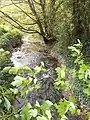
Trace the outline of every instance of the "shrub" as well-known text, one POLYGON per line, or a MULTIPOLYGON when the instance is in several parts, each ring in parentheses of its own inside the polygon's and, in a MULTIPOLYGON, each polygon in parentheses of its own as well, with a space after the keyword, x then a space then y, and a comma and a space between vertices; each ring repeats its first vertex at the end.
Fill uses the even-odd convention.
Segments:
MULTIPOLYGON (((0 118, 2 118, 2 120, 6 119, 7 120, 53 120, 51 119, 58 120, 68 120, 67 115, 70 114, 78 114, 78 109, 75 103, 75 100, 71 100, 62 99, 57 103, 54 104, 52 101, 43 99, 42 103, 41 101, 40 103, 37 99, 36 102, 33 106, 30 102, 27 97, 30 91, 34 90, 36 91, 40 86, 39 81, 35 81, 35 75, 41 72, 46 72, 46 70, 43 63, 41 63, 41 66, 38 66, 34 68, 34 70, 31 69, 27 67, 20 68, 16 68, 14 67, 10 68, 9 73, 14 73, 12 74, 18 73, 22 73, 26 71, 26 72, 28 71, 31 77, 27 78, 22 76, 22 78, 20 74, 19 74, 15 77, 13 82, 11 83, 13 87, 14 88, 5 89, 5 87, 0 86, 0 92, 1 96, 0 101, 1 114, 0 118), (17 101, 18 100, 20 104, 23 103, 19 108, 19 106, 20 105, 13 101, 17 101), (16 109, 14 105, 17 104, 18 106, 18 108, 16 109), (24 102, 20 101, 22 97, 23 101, 24 99, 24 102), (17 88, 23 87, 21 90, 17 88), (19 96, 19 100, 17 99, 19 96), (57 110, 57 114, 56 112, 57 110)), ((56 70, 58 75, 58 80, 57 78, 56 82, 61 82, 61 83, 63 87, 63 83, 62 82, 66 81, 62 79, 65 78, 65 71, 66 67, 64 66, 61 67, 63 68, 59 68, 59 66, 56 70), (59 78, 61 79, 63 80, 59 80, 59 78), (60 74, 64 73, 63 74, 63 75, 60 74)))
POLYGON ((11 30, 10 26, 4 25, 0 25, 0 36, 4 35, 6 33, 11 30))
POLYGON ((12 51, 13 49, 13 48, 21 46, 22 42, 22 35, 20 31, 16 29, 13 29, 9 31, 8 32, 1 36, 0 41, 0 48, 4 48, 2 49, 12 51))
POLYGON ((12 82, 15 76, 16 75, 10 74, 9 75, 8 71, 5 71, 1 70, 0 73, 0 84, 1 86, 9 88, 11 85, 10 83, 12 82))
POLYGON ((9 85, 13 79, 14 75, 8 73, 8 71, 3 71, 4 66, 5 67, 7 67, 11 66, 12 68, 13 64, 11 60, 10 59, 10 55, 9 57, 10 52, 9 51, 5 51, 2 49, 0 49, 0 85, 6 86, 10 86, 9 85))
POLYGON ((11 60, 10 59, 10 55, 9 57, 10 52, 9 51, 5 51, 2 49, 0 49, 0 69, 1 71, 4 67, 13 66, 13 64, 11 60))
POLYGON ((87 64, 85 61, 85 59, 82 53, 82 49, 83 47, 82 43, 78 40, 78 43, 73 45, 74 46, 69 47, 70 51, 71 49, 71 54, 74 59, 75 59, 73 69, 71 69, 71 72, 73 80, 71 80, 72 86, 72 88, 74 92, 74 94, 77 99, 77 101, 79 101, 81 105, 87 108, 89 108, 90 106, 90 64, 87 64))

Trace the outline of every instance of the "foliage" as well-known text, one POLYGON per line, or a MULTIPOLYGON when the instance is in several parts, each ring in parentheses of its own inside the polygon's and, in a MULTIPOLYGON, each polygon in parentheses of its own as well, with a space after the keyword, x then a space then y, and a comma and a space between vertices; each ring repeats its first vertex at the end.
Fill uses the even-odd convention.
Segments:
POLYGON ((65 89, 69 89, 69 83, 66 79, 66 75, 67 69, 66 71, 66 66, 62 65, 61 68, 59 67, 56 68, 56 71, 58 76, 56 80, 55 81, 55 85, 56 89, 57 89, 60 90, 58 89, 64 90, 65 89))
POLYGON ((73 79, 73 81, 72 81, 74 88, 73 86, 74 92, 78 100, 78 102, 79 100, 81 104, 85 106, 86 105, 88 107, 90 107, 90 101, 89 103, 90 99, 90 96, 89 98, 90 94, 90 90, 89 92, 90 88, 89 86, 90 80, 90 65, 85 63, 84 60, 82 52, 81 53, 82 48, 82 44, 78 39, 78 43, 73 45, 74 46, 69 47, 69 48, 72 52, 72 54, 71 54, 75 59, 74 63, 75 63, 74 67, 71 71, 73 79))
MULTIPOLYGON (((59 101, 61 102, 53 104, 51 101, 47 100, 40 104, 39 104, 37 100, 36 103, 33 107, 27 100, 27 96, 28 92, 34 90, 32 89, 37 89, 41 86, 40 85, 37 80, 36 82, 35 79, 35 74, 36 74, 42 71, 42 72, 46 72, 43 62, 41 62, 41 66, 36 67, 34 70, 31 69, 27 67, 19 68, 12 67, 8 67, 4 68, 4 72, 5 71, 9 70, 9 74, 17 74, 17 75, 14 79, 12 83, 11 83, 13 87, 9 88, 11 89, 6 89, 1 86, 0 93, 1 91, 0 100, 0 108, 1 106, 0 116, 1 120, 7 119, 9 120, 13 119, 14 120, 22 119, 23 120, 33 120, 31 119, 40 120, 51 120, 53 118, 52 113, 53 110, 57 110, 59 115, 58 119, 63 120, 69 119, 65 116, 69 111, 73 114, 76 114, 77 108, 74 103, 74 102, 70 100, 71 101, 69 101, 65 99, 59 101), (15 96, 16 96, 19 95, 19 97, 24 98, 25 102, 25 103, 22 108, 15 109, 13 105, 13 101, 15 100, 15 96), (25 73, 25 71, 29 73, 30 75, 30 77, 28 78, 23 77, 23 73, 25 73), (20 87, 23 86, 23 89, 20 91, 19 92, 18 87, 20 87)), ((57 72, 59 77, 57 78, 59 79, 63 78, 65 77, 65 73, 64 72, 66 68, 65 66, 62 66, 62 68, 57 68, 57 72), (61 71, 63 74, 61 75, 61 71), (61 76, 61 78, 60 78, 60 74, 61 76)), ((66 89, 65 86, 64 89, 66 89)), ((58 88, 60 87, 59 85, 58 88)))
POLYGON ((72 38, 72 32, 74 25, 73 27, 72 18, 72 9, 71 0, 68 0, 66 1, 60 6, 59 11, 57 14, 58 14, 56 18, 56 22, 59 24, 55 26, 56 30, 55 28, 56 32, 55 33, 56 35, 57 41, 55 49, 58 49, 56 50, 60 52, 58 53, 64 54, 62 55, 66 54, 67 50, 67 47, 71 44, 73 39, 72 38))
POLYGON ((66 117, 66 113, 70 112, 72 115, 75 114, 79 114, 78 110, 79 111, 79 109, 77 109, 77 108, 74 103, 75 102, 73 102, 69 100, 70 101, 64 100, 61 99, 59 103, 54 105, 55 107, 58 111, 59 117, 60 117, 59 120, 68 120, 68 117, 66 117))
POLYGON ((0 38, 0 48, 2 48, 6 50, 12 51, 13 49, 14 48, 20 46, 22 43, 22 35, 20 31, 16 29, 12 29, 10 30, 5 33, 3 33, 3 34, 0 38))
MULTIPOLYGON (((73 96, 69 96, 67 101, 64 95, 64 98, 59 101, 61 102, 55 103, 55 104, 48 100, 47 100, 40 104, 37 100, 36 103, 36 104, 32 106, 27 100, 27 96, 29 91, 40 88, 40 84, 38 80, 35 79, 35 75, 41 72, 46 72, 46 69, 44 68, 44 64, 42 61, 40 66, 36 66, 34 70, 31 69, 27 67, 20 68, 12 67, 6 67, 0 72, 6 72, 6 71, 11 75, 15 75, 14 79, 12 78, 11 88, 7 89, 5 89, 5 87, 0 86, 0 103, 1 109, 0 113, 1 117, 2 120, 7 119, 12 119, 16 120, 20 119, 25 120, 25 119, 30 120, 34 119, 37 120, 51 120, 56 113, 56 112, 52 114, 53 111, 57 111, 58 115, 58 119, 63 120, 67 120, 68 118, 68 114, 80 114, 80 111, 76 105, 76 100, 73 101, 74 98, 70 98, 73 96), (22 108, 18 108, 16 110, 15 107, 13 105, 13 101, 15 101, 16 97, 14 96, 18 96, 24 99, 25 101, 25 102, 22 108), (25 73, 29 72, 29 77, 25 77, 25 73), (20 86, 23 86, 22 90, 20 91, 18 88, 22 87, 20 86)), ((57 78, 55 81, 55 85, 56 89, 64 91, 66 90, 67 91, 72 89, 78 101, 80 101, 81 104, 87 105, 87 107, 89 107, 90 91, 90 81, 89 83, 90 75, 90 67, 84 63, 83 56, 81 51, 82 47, 82 43, 78 40, 78 43, 68 48, 70 49, 72 54, 70 55, 73 56, 75 59, 74 65, 75 63, 75 65, 73 69, 70 70, 72 71, 71 73, 73 78, 72 81, 68 81, 66 65, 61 65, 61 67, 58 67, 56 68, 57 78)))
POLYGON ((20 1, 20 2, 13 0, 12 0, 8 2, 4 2, 7 4, 3 4, 3 2, 1 2, 1 6, 2 5, 0 10, 2 21, 3 19, 7 22, 17 28, 23 31, 24 32, 32 34, 37 33, 42 36, 45 42, 45 43, 52 42, 56 41, 56 39, 59 39, 60 43, 66 43, 68 41, 69 44, 69 39, 67 39, 67 37, 70 38, 69 35, 71 31, 71 23, 69 26, 69 24, 71 20, 72 13, 70 6, 70 0, 65 1, 63 0, 47 0, 42 1, 37 0, 35 1, 28 0, 30 1, 20 1), (65 33, 65 35, 62 34, 65 33), (25 8, 27 9, 24 9, 25 8), (17 13, 19 14, 16 14, 17 13))
POLYGON ((4 51, 4 49, 0 49, 0 67, 1 71, 4 67, 12 66, 13 64, 10 59, 10 55, 9 57, 10 53, 9 51, 4 51))
POLYGON ((12 81, 14 76, 9 74, 8 71, 3 70, 5 67, 9 67, 9 68, 13 66, 13 63, 11 62, 9 54, 10 55, 10 52, 9 51, 4 51, 3 49, 0 49, 0 85, 2 85, 2 86, 10 86, 8 84, 11 83, 12 80, 12 81), (10 67, 9 66, 10 66, 10 67))
MULTIPOLYGON (((22 111, 20 110, 20 113, 18 114, 19 109, 18 111, 14 109, 14 106, 11 105, 12 102, 11 100, 14 95, 14 94, 16 95, 17 94, 20 92, 18 91, 18 87, 23 86, 23 88, 22 91, 20 91, 21 92, 21 97, 23 97, 25 101, 25 98, 26 98, 29 91, 30 91, 36 88, 38 89, 38 86, 40 86, 37 84, 37 82, 34 81, 34 75, 37 74, 37 71, 40 72, 41 71, 40 68, 42 68, 42 65, 44 65, 42 62, 41 67, 39 68, 39 67, 38 68, 35 68, 35 70, 33 71, 29 68, 28 67, 23 67, 23 68, 15 68, 15 67, 10 68, 8 67, 8 68, 4 68, 4 71, 6 71, 9 70, 9 72, 11 74, 13 73, 13 74, 15 74, 17 73, 20 74, 20 75, 19 75, 15 77, 13 82, 11 84, 16 87, 15 88, 10 88, 10 90, 8 90, 6 89, 5 91, 2 86, 1 86, 0 92, 2 93, 0 94, 1 96, 0 96, 0 101, 2 101, 0 102, 0 105, 2 109, 1 108, 0 115, 1 115, 1 119, 3 120, 4 119, 6 118, 6 119, 9 119, 12 118, 13 116, 14 118, 17 117, 16 119, 19 119, 19 117, 23 120, 27 119, 27 120, 30 120, 31 118, 37 118, 37 120, 41 119, 50 120, 51 119, 50 107, 54 104, 51 102, 49 100, 45 101, 40 107, 39 103, 37 101, 35 105, 35 107, 33 107, 30 105, 31 104, 26 102, 26 104, 23 106, 22 111), (29 73, 31 77, 28 78, 25 78, 20 76, 22 72, 22 73, 26 71, 29 72, 29 73), (6 109, 7 112, 4 113, 4 109, 6 109), (13 109, 13 113, 11 114, 11 110, 13 109), (30 88, 30 83, 31 83, 31 88, 30 88), (39 71, 38 71, 38 68, 39 68, 39 71), (10 96, 9 99, 8 96, 10 96), (10 115, 8 115, 8 112, 10 115), (9 93, 11 94, 9 95, 9 93), (10 95, 12 95, 12 97, 10 95), (10 101, 11 101, 11 104, 10 101), (4 91, 2 92, 2 91, 4 91), (10 92, 10 91, 12 91, 10 92), (15 92, 15 91, 17 91, 15 92), (7 93, 5 94, 5 93, 7 93), (9 92, 8 91, 9 91, 9 92), (13 95, 12 94, 13 94, 13 95), (3 97, 4 96, 4 97, 3 97)), ((19 96, 20 97, 20 96, 19 96)), ((15 98, 14 98, 15 99, 15 98)))
POLYGON ((0 25, 0 36, 4 35, 6 33, 10 30, 10 26, 6 25, 2 25, 4 24, 0 25))

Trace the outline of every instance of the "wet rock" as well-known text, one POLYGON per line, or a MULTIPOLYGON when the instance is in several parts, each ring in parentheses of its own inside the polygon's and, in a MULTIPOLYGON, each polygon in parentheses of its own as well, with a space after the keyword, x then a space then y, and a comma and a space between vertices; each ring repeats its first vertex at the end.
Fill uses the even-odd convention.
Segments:
MULTIPOLYGON (((40 103, 41 103, 45 100, 49 100, 53 102, 53 103, 58 102, 59 102, 59 101, 62 96, 61 91, 56 90, 54 86, 54 82, 57 76, 55 72, 55 68, 59 65, 57 59, 53 57, 49 54, 42 52, 35 51, 29 52, 23 51, 21 50, 23 49, 19 50, 13 53, 11 59, 16 67, 20 67, 27 66, 31 68, 35 68, 38 64, 39 66, 42 60, 43 61, 45 65, 45 67, 47 71, 43 73, 42 72, 36 75, 35 77, 41 85, 41 87, 40 88, 36 90, 36 89, 32 91, 29 92, 27 96, 27 101, 31 103, 33 106, 36 102, 36 100, 40 103)), ((16 109, 18 107, 22 107, 24 105, 25 101, 19 98, 19 102, 17 99, 15 103, 16 105, 15 104, 16 109)), ((57 120, 57 116, 58 115, 54 116, 53 120, 57 120)), ((27 78, 28 76, 28 74, 24 74, 26 75, 27 78)), ((22 87, 23 88, 18 88, 21 90, 24 88, 22 87)))
POLYGON ((53 102, 54 103, 59 101, 61 97, 61 95, 60 91, 57 91, 54 86, 53 82, 50 78, 49 80, 42 81, 42 84, 40 89, 32 91, 31 93, 30 91, 27 97, 29 101, 32 105, 36 103, 36 99, 39 103, 41 103, 45 100, 49 100, 53 102))
POLYGON ((35 52, 27 53, 21 51, 17 51, 17 52, 12 53, 11 61, 13 62, 15 67, 20 67, 27 66, 31 68, 33 68, 37 66, 39 64, 40 64, 41 61, 40 60, 43 54, 39 52, 35 52))
POLYGON ((82 116, 69 116, 69 120, 85 120, 80 117, 82 116))

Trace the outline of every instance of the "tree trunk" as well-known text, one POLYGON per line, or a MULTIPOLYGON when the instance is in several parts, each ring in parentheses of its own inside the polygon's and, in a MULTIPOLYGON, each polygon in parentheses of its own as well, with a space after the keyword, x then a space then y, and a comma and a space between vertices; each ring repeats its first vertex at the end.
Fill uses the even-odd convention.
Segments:
POLYGON ((88 50, 90 54, 90 7, 89 9, 90 5, 90 1, 88 0, 73 0, 73 19, 74 27, 73 34, 73 38, 76 42, 77 39, 80 39, 83 44, 83 53, 86 54, 87 54, 87 52, 88 50))
POLYGON ((73 16, 74 30, 74 37, 77 39, 81 39, 81 40, 86 37, 86 38, 90 38, 90 34, 89 23, 90 19, 89 21, 89 12, 90 10, 88 8, 89 3, 88 0, 74 0, 73 5, 73 16))

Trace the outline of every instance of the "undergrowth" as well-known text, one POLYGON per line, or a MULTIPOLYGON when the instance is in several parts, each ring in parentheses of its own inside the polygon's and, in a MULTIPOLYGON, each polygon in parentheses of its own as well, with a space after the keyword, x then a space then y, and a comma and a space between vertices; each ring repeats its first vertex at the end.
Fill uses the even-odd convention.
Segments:
MULTIPOLYGON (((14 67, 6 67, 2 70, 4 71, 8 71, 9 74, 13 74, 16 75, 13 80, 11 84, 12 86, 9 88, 8 89, 2 86, 0 86, 0 119, 3 120, 48 120, 52 120, 53 118, 53 116, 57 115, 57 119, 60 120, 66 120, 70 119, 67 117, 70 115, 75 115, 77 116, 82 114, 83 113, 82 108, 82 104, 84 110, 84 106, 89 107, 90 91, 90 66, 85 64, 84 62, 83 55, 81 51, 82 47, 82 43, 78 40, 78 43, 70 47, 69 48, 71 52, 71 56, 74 57, 75 61, 74 62, 74 68, 70 70, 71 78, 69 81, 68 77, 68 73, 67 75, 68 70, 65 65, 61 65, 61 67, 57 67, 55 70, 57 74, 57 78, 54 83, 54 87, 59 90, 67 92, 71 92, 72 94, 66 98, 65 94, 64 97, 60 99, 61 100, 57 103, 53 103, 52 101, 48 100, 46 100, 41 103, 40 104, 37 100, 36 103, 37 104, 32 105, 28 102, 27 97, 28 93, 34 89, 36 89, 36 90, 40 88, 40 83, 35 79, 35 75, 41 72, 46 72, 46 70, 44 66, 44 64, 42 61, 40 66, 38 66, 33 70, 27 67, 18 68, 14 67), (16 100, 16 96, 20 96, 19 97, 24 99, 25 100, 24 104, 21 108, 17 108, 17 110, 12 102, 16 100), (24 72, 28 72, 30 77, 28 78, 24 77, 23 74, 24 72), (20 91, 18 88, 22 87, 23 85, 23 89, 20 91), (78 103, 79 101, 80 105, 78 107, 78 103), (86 100, 87 102, 84 101, 86 100)), ((85 114, 86 120, 89 120, 90 118, 90 112, 86 110, 85 114)))

